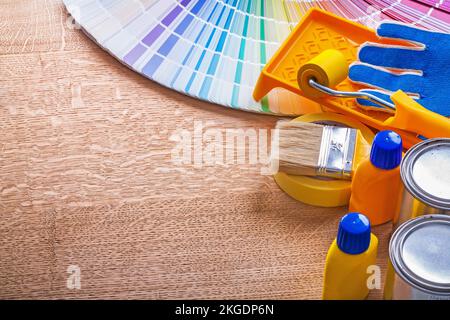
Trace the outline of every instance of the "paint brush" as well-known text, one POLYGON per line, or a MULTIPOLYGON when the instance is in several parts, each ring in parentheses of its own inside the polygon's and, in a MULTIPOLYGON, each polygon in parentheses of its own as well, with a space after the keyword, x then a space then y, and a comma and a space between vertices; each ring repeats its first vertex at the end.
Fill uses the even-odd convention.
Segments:
POLYGON ((296 175, 317 176, 350 180, 358 164, 370 155, 370 145, 363 137, 359 130, 351 128, 294 121, 280 121, 277 125, 278 144, 273 144, 272 153, 272 165, 278 168, 278 172, 284 172, 288 174, 296 175))

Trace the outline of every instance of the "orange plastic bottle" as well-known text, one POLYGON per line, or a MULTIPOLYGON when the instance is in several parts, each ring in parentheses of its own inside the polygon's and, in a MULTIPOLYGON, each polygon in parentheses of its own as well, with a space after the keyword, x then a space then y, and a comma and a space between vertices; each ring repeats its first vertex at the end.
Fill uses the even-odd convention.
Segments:
POLYGON ((400 136, 392 131, 388 130, 379 132, 375 137, 372 146, 370 158, 365 160, 360 163, 355 172, 352 182, 352 189, 349 207, 349 211, 354 212, 360 212, 368 217, 372 225, 379 225, 392 220, 395 214, 398 209, 401 196, 402 186, 400 175, 400 165, 402 157, 402 141, 400 136))
POLYGON ((357 213, 349 213, 340 220, 337 236, 330 247, 326 258, 323 291, 322 296, 323 300, 361 300, 366 298, 369 293, 369 288, 367 284, 369 275, 368 270, 369 267, 376 264, 378 245, 378 240, 376 236, 371 233, 370 221, 364 215, 357 213))

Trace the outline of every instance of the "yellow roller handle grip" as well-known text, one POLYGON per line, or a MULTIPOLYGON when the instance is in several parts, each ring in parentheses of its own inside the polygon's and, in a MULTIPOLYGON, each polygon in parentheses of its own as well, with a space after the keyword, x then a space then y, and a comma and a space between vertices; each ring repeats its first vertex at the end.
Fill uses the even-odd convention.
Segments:
POLYGON ((394 103, 396 107, 396 112, 394 116, 387 119, 384 123, 387 126, 401 129, 413 132, 428 138, 445 138, 450 137, 450 119, 440 115, 425 108, 418 103, 402 91, 400 90, 391 95, 391 99, 394 103))

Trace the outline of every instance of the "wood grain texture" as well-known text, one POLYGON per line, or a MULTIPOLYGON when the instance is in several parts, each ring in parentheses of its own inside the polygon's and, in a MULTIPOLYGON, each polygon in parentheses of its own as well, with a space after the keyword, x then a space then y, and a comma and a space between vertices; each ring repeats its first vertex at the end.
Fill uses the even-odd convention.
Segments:
MULTIPOLYGON (((335 235, 337 222, 346 208, 324 209, 311 207, 294 201, 279 190, 271 177, 260 174, 261 165, 210 165, 199 168, 193 165, 177 165, 170 159, 174 145, 169 136, 178 129, 192 130, 195 121, 211 122, 218 128, 242 128, 273 129, 277 118, 226 109, 190 98, 162 87, 132 72, 101 50, 79 31, 68 28, 67 14, 59 0, 2 0, 0 4, 0 234, 0 298, 13 299, 36 298, 137 298, 148 299, 215 298, 318 299, 321 294, 323 264, 327 248, 335 235), (81 270, 81 290, 71 290, 66 287, 68 265, 78 265, 81 270)), ((385 269, 389 226, 374 229, 381 242, 379 264, 385 269)), ((381 297, 377 289, 372 296, 381 297)))

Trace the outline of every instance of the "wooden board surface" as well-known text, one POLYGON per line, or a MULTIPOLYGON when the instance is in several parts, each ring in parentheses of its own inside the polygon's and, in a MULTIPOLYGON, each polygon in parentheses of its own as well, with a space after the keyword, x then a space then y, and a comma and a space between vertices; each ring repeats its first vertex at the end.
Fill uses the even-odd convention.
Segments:
MULTIPOLYGON (((0 298, 131 298, 154 299, 209 298, 320 299, 323 264, 328 247, 335 235, 338 220, 347 208, 324 209, 312 207, 296 202, 280 191, 271 177, 260 174, 261 165, 241 164, 195 166, 175 164, 171 155, 176 143, 169 138, 177 129, 191 131, 196 122, 209 123, 218 128, 271 129, 278 118, 246 113, 208 104, 171 91, 132 72, 100 49, 78 30, 72 27, 62 3, 57 0, 2 0, 0 4, 0 250, 0 298), (81 290, 67 288, 68 268, 72 265, 79 266, 81 274, 81 290)), ((387 225, 374 229, 381 241, 379 264, 385 270, 389 229, 387 225)), ((371 297, 381 297, 381 290, 375 290, 371 297)))

